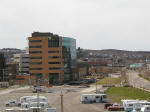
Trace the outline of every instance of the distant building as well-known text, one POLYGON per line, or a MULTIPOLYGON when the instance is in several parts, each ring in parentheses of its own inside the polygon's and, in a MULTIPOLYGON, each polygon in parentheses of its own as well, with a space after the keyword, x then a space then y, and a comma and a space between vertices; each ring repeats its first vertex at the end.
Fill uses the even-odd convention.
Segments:
POLYGON ((19 54, 14 54, 14 62, 18 63, 18 70, 19 74, 28 73, 29 73, 29 54, 26 54, 23 53, 19 54))
POLYGON ((0 81, 6 81, 7 78, 6 77, 7 73, 6 75, 6 64, 4 56, 4 54, 0 53, 0 81))
POLYGON ((132 64, 128 67, 133 68, 141 68, 143 65, 143 63, 135 63, 133 64, 132 64))
POLYGON ((51 33, 46 33, 34 32, 33 34, 32 32, 32 37, 29 37, 29 55, 30 59, 29 61, 30 63, 29 68, 30 68, 29 72, 31 76, 31 78, 34 77, 36 77, 36 79, 40 79, 43 81, 47 81, 51 84, 55 84, 65 82, 72 80, 74 80, 73 71, 73 70, 76 66, 76 40, 72 38, 58 36, 51 33))
POLYGON ((25 53, 25 50, 18 49, 14 48, 2 48, 4 49, 0 49, 0 53, 3 53, 5 58, 6 63, 8 63, 13 62, 14 58, 13 55, 16 54, 25 53))
POLYGON ((6 74, 7 73, 9 77, 9 80, 12 80, 16 78, 16 75, 18 75, 18 63, 12 62, 10 63, 6 63, 6 72, 7 70, 6 74))

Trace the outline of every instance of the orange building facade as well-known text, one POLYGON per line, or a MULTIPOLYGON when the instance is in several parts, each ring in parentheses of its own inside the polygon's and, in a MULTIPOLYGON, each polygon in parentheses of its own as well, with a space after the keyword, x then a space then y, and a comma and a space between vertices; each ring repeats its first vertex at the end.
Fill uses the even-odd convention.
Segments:
MULTIPOLYGON (((62 51, 63 49, 62 42, 62 38, 64 38, 59 36, 51 33, 43 33, 36 32, 32 33, 32 35, 33 36, 28 38, 29 42, 29 72, 31 79, 40 80, 43 82, 52 83, 50 84, 55 84, 62 83, 64 80, 63 66, 63 55, 62 51), (36 78, 31 78, 34 77, 36 78)), ((70 74, 71 76, 71 71, 70 74)))

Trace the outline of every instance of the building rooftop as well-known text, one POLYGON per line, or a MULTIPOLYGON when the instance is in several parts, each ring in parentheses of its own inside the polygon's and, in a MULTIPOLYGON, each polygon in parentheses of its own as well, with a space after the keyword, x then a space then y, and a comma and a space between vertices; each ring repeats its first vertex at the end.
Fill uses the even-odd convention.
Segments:
POLYGON ((32 37, 36 37, 47 36, 53 36, 55 34, 48 32, 33 32, 32 35, 32 37))

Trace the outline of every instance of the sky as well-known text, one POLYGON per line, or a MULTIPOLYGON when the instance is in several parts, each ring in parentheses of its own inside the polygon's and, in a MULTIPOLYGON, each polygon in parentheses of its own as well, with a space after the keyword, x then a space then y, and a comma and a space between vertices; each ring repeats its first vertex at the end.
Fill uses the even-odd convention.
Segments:
POLYGON ((75 38, 77 43, 77 47, 80 47, 86 49, 93 49, 97 50, 106 49, 114 49, 144 51, 150 51, 150 0, 0 0, 0 48, 16 48, 23 49, 28 46, 27 36, 30 37, 32 32, 36 31, 43 32, 51 32, 58 35, 62 36, 75 38))

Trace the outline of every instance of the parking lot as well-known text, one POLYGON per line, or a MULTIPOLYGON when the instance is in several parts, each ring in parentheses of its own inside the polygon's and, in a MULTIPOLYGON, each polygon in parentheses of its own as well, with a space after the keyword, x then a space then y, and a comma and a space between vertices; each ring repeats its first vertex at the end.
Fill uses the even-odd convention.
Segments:
MULTIPOLYGON (((95 112, 105 112, 104 108, 104 104, 100 103, 90 104, 82 104, 80 101, 80 95, 83 94, 83 90, 87 90, 87 88, 71 87, 63 87, 63 92, 64 104, 64 112, 95 112)), ((24 89, 26 90, 22 90, 12 91, 8 93, 1 95, 0 96, 0 107, 1 111, 3 111, 7 108, 11 108, 5 106, 5 103, 11 100, 15 100, 19 101, 20 97, 25 96, 32 95, 36 95, 36 93, 31 93, 33 92, 29 89, 24 89)), ((41 93, 39 94, 48 98, 49 106, 58 108, 57 109, 57 112, 60 112, 60 98, 61 88, 62 88, 62 87, 56 87, 52 88, 52 93, 41 93)))

